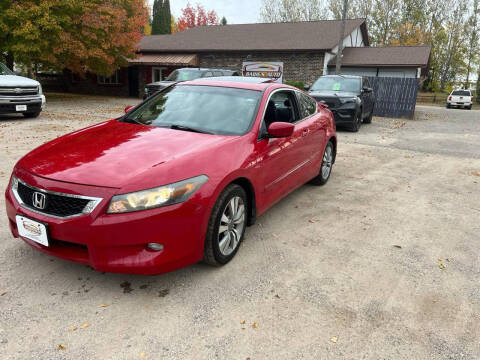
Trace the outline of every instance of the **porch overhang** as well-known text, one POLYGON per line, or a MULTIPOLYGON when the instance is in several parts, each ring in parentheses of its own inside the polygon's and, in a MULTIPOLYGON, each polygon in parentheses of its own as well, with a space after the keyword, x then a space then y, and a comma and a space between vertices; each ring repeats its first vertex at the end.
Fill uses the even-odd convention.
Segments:
POLYGON ((128 60, 129 66, 138 65, 153 65, 176 66, 189 66, 198 67, 199 63, 198 56, 195 54, 140 54, 138 58, 128 60))

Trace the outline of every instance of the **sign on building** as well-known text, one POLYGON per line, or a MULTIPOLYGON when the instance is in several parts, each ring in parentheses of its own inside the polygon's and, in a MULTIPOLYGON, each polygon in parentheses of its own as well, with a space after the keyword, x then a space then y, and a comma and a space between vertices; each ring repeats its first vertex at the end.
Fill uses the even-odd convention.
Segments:
POLYGON ((283 62, 243 62, 242 71, 242 75, 245 77, 253 77, 270 78, 274 80, 279 83, 282 83, 283 79, 283 62))

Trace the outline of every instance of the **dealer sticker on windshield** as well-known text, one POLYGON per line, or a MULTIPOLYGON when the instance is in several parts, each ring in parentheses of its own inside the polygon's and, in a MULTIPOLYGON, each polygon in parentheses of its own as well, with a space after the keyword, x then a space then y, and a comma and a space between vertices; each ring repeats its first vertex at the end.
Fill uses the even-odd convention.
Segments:
POLYGON ((26 217, 20 215, 16 215, 16 219, 17 227, 20 237, 21 236, 45 246, 49 246, 47 231, 46 225, 30 219, 26 217))

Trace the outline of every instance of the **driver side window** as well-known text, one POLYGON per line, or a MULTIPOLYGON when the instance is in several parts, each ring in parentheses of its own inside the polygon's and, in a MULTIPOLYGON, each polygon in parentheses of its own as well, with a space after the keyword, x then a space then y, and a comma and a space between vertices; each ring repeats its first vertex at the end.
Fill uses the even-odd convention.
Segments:
POLYGON ((273 94, 270 98, 267 105, 261 127, 260 136, 263 137, 267 132, 268 127, 274 122, 283 122, 294 123, 299 120, 297 108, 297 104, 295 99, 295 95, 292 91, 286 90, 284 91, 278 91, 273 94))

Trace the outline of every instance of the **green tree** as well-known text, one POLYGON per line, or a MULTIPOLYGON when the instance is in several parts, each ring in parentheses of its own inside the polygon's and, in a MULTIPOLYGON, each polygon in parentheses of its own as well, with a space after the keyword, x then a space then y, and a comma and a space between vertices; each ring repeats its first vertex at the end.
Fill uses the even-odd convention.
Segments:
POLYGON ((126 63, 126 58, 135 57, 136 47, 142 36, 142 30, 148 19, 145 0, 85 0, 81 1, 61 0, 8 0, 1 2, 0 21, 0 53, 17 63, 25 65, 30 71, 38 67, 61 70, 66 68, 78 73, 91 72, 107 75, 126 63))
POLYGON ((172 30, 171 21, 171 15, 170 4, 169 0, 155 0, 153 6, 152 32, 152 35, 163 34, 171 34, 172 30))
POLYGON ((227 25, 227 20, 224 15, 221 20, 221 25, 227 25))
MULTIPOLYGON (((467 54, 467 59, 466 78, 465 85, 467 88, 469 87, 470 77, 472 71, 473 63, 478 62, 479 52, 479 32, 480 10, 480 0, 473 0, 472 8, 472 12, 469 17, 467 23, 467 47, 468 45, 467 54)), ((478 88, 478 82, 477 85, 478 88)))
POLYGON ((327 19, 328 15, 328 9, 324 4, 323 0, 262 0, 262 3, 260 15, 261 19, 266 22, 284 22, 309 21, 327 19))
POLYGON ((479 103, 480 105, 480 67, 479 70, 477 74, 476 90, 476 94, 475 92, 477 103, 479 103))

